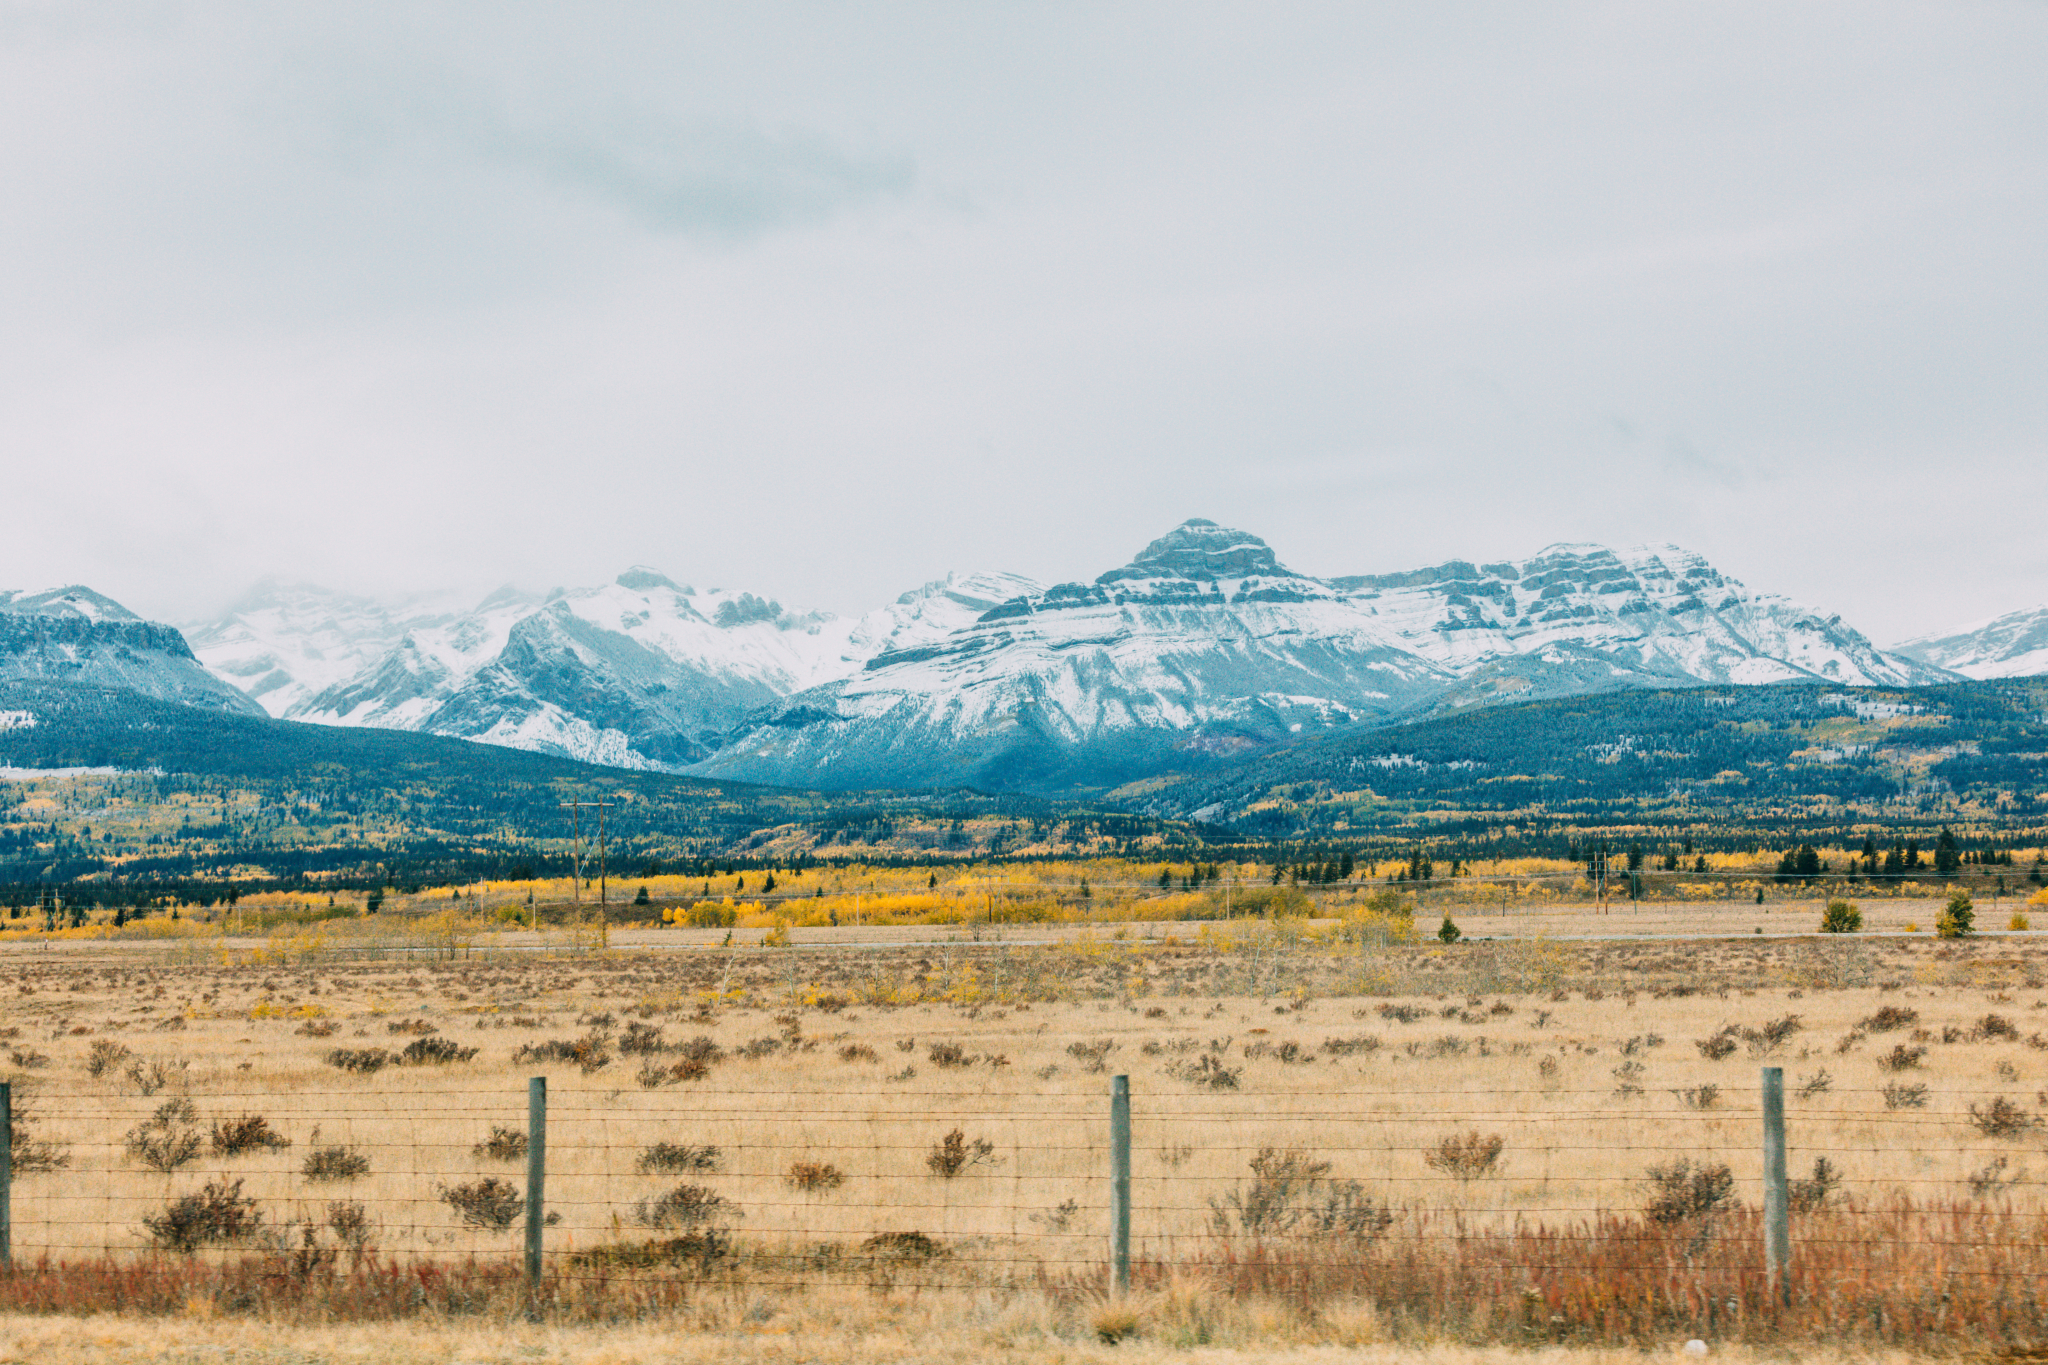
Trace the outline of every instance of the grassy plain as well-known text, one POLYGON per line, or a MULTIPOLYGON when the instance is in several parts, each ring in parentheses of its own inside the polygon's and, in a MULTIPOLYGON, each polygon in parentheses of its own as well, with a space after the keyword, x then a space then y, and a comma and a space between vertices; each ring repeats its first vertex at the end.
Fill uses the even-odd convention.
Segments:
MULTIPOLYGON (((112 1258, 142 1279, 104 1281, 134 1307, 192 1318, 346 1319, 306 1284, 362 1264, 434 1265, 469 1286, 427 1316, 518 1317, 517 1230, 468 1224, 440 1194, 492 1178, 523 1188, 523 1161, 481 1150, 496 1129, 524 1131, 529 1076, 547 1076, 551 1266, 565 1318, 682 1315, 755 1351, 776 1334, 823 1332, 850 1359, 864 1336, 1020 1352, 1070 1349, 1126 1310, 1140 1340, 1261 1350, 1394 1340, 1657 1341, 1681 1332, 1766 1341, 1762 1316, 1707 1318, 1705 1290, 1757 1301, 1758 1066, 1785 1068, 1795 1176, 1825 1156, 1840 1178, 1803 1229, 1816 1304, 1788 1339, 1929 1343, 1928 1275, 1942 1284, 1952 1329, 2010 1342, 2016 1331, 1983 1293, 2044 1266, 2041 1114, 2048 1106, 2048 949, 2030 934, 1952 944, 1925 936, 1401 943, 1289 922, 1161 926, 1152 938, 1070 926, 955 926, 921 943, 862 942, 893 930, 805 930, 785 949, 715 943, 712 930, 634 930, 605 952, 565 935, 525 952, 520 934, 351 943, 345 936, 14 944, 0 950, 0 1057, 25 1121, 16 1146, 59 1164, 16 1177, 13 1246, 23 1264, 112 1258), (1136 1296, 1124 1307, 1104 1295, 1110 1075, 1132 1077, 1136 1296), (223 1244, 166 1255, 146 1220, 225 1180, 263 1221, 223 1244), (1668 1227, 1643 1223, 1651 1166, 1727 1164, 1733 1187, 1719 1213, 1668 1227), (461 1060, 349 1072, 327 1060, 335 1049, 396 1054, 424 1039, 478 1050, 461 1060), (226 1155, 209 1140, 216 1123, 257 1115, 288 1145, 226 1155), (1502 1145, 1481 1171, 1446 1163, 1442 1143, 1474 1134, 1502 1145), (312 1180, 307 1157, 337 1147, 369 1162, 354 1177, 312 1180), (190 1158, 157 1171, 136 1141, 190 1132, 190 1158), (1948 1220, 1939 1269, 1912 1259, 1925 1217, 1948 1220), (667 1171, 645 1167, 659 1143, 700 1151, 667 1171), (933 1167, 955 1129, 961 1168, 949 1179, 933 1167), (1663 1307, 1627 1306, 1631 1276, 1663 1307), (681 1185, 703 1192, 666 1210, 657 1201, 681 1185), (797 1162, 836 1172, 801 1188, 797 1162)), ((49 1268, 14 1279, 4 1307, 94 1308, 49 1268)), ((353 1315, 408 1315, 388 1295, 353 1315)))

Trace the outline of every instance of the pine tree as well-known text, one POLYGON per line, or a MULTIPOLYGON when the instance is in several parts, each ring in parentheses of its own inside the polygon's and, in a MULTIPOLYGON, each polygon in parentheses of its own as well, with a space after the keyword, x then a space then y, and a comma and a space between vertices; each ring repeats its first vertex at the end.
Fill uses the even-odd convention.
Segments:
POLYGON ((1962 863, 1953 835, 1949 828, 1943 827, 1938 838, 1934 859, 1934 869, 1937 876, 1952 877, 1956 875, 1962 863))

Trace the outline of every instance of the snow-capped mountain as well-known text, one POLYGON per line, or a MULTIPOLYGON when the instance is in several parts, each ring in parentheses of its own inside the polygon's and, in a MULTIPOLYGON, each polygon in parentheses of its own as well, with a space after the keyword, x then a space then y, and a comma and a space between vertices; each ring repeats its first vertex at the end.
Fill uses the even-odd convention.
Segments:
POLYGON ((1687 552, 1669 546, 1615 551, 1588 545, 1557 545, 1526 561, 1479 565, 1454 563, 1408 573, 1318 580, 1289 571, 1257 536, 1193 519, 1090 584, 1066 584, 1011 600, 938 641, 876 654, 856 675, 793 695, 758 715, 694 772, 744 780, 836 788, 957 783, 1040 788, 1120 782, 1278 743, 1300 733, 1465 705, 1634 686, 1817 680, 1864 685, 1901 685, 1952 678, 1943 670, 1883 653, 1835 617, 1821 617, 1781 598, 1754 593, 1687 552))
POLYGON ((2026 676, 2048 674, 2048 604, 1957 627, 1945 635, 1916 637, 1893 647, 1895 653, 1977 679, 2026 676))
POLYGON ((1002 601, 1042 586, 1019 576, 988 574, 938 580, 858 619, 792 611, 750 593, 696 590, 640 566, 604 586, 535 596, 504 588, 466 612, 415 609, 412 619, 330 594, 298 594, 286 608, 272 595, 199 632, 203 657, 224 676, 261 695, 275 715, 318 723, 427 731, 627 767, 676 767, 706 756, 744 716, 787 695, 848 675, 879 652, 942 638, 1002 601))
POLYGON ((88 588, 72 586, 38 593, 0 590, 0 679, 38 678, 129 690, 158 699, 224 711, 260 714, 260 708, 202 667, 179 632, 171 626, 146 621, 116 602, 88 588))
POLYGON ((289 715, 314 695, 352 679, 384 657, 409 631, 429 629, 462 615, 465 604, 445 598, 415 598, 393 604, 313 586, 270 579, 258 584, 215 619, 185 625, 184 634, 195 655, 217 676, 233 684, 274 718, 289 715))

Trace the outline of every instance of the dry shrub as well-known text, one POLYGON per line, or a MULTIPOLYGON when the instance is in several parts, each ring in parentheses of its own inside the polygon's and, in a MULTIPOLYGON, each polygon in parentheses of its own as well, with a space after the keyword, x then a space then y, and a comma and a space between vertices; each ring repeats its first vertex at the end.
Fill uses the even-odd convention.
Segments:
POLYGON ((127 1060, 132 1054, 132 1050, 117 1041, 109 1039, 99 1039, 90 1045, 84 1067, 89 1076, 97 1079, 127 1060))
POLYGON ((1199 1088, 1214 1090, 1239 1090, 1242 1068, 1228 1068, 1212 1053, 1205 1053, 1193 1061, 1177 1061, 1164 1068, 1169 1077, 1189 1083, 1199 1088))
POLYGON ((441 1065, 469 1061, 481 1050, 474 1046, 465 1048, 445 1037, 431 1036, 418 1038, 399 1053, 394 1064, 401 1066, 441 1065))
POLYGON ((1708 1217, 1720 1212, 1733 1193, 1734 1179, 1730 1167, 1724 1163, 1696 1162, 1683 1158, 1650 1167, 1646 1174, 1649 1195, 1644 1214, 1652 1223, 1667 1226, 1708 1217))
POLYGON ((656 1229, 687 1230, 705 1226, 721 1226, 742 1215, 729 1201, 707 1187, 693 1184, 681 1184, 654 1198, 641 1200, 634 1206, 633 1221, 640 1226, 656 1229))
POLYGON ((484 1141, 474 1146, 472 1150, 474 1155, 481 1158, 503 1161, 512 1161, 525 1157, 529 1150, 529 1135, 521 1130, 494 1125, 484 1141))
POLYGON ((131 1062, 124 1075, 139 1095, 146 1098, 157 1095, 174 1079, 177 1068, 163 1060, 139 1058, 131 1062))
POLYGON ((391 1020, 386 1026, 387 1033, 393 1035, 411 1035, 419 1038, 439 1032, 437 1028, 424 1019, 391 1020))
POLYGON ((619 1042, 619 1052, 629 1056, 650 1056, 665 1050, 663 1029, 636 1021, 628 1024, 619 1042))
POLYGON ((1929 1094, 1929 1085, 1922 1083, 1889 1082, 1881 1089, 1887 1110, 1916 1109, 1925 1108, 1929 1094))
POLYGON ((1237 1232, 1255 1238, 1290 1236, 1340 1237, 1361 1242, 1381 1237, 1393 1224, 1393 1213, 1369 1196, 1361 1182, 1331 1178, 1331 1165, 1300 1148, 1264 1148, 1248 1162, 1254 1178, 1219 1199, 1210 1199, 1212 1231, 1225 1239, 1237 1232))
POLYGON ((943 1068, 964 1068, 973 1065, 974 1058, 957 1043, 949 1041, 943 1041, 929 1045, 928 1059, 933 1065, 943 1068))
POLYGON ((609 1065, 612 1059, 608 1051, 609 1037, 601 1032, 594 1031, 574 1040, 549 1040, 521 1045, 513 1054, 515 1064, 539 1062, 573 1062, 587 1075, 609 1065))
POLYGON ((356 1074, 373 1075, 392 1062, 392 1056, 385 1048, 365 1049, 332 1049, 322 1057, 326 1064, 340 1070, 356 1074))
POLYGON ((666 1065, 652 1059, 641 1067, 636 1077, 642 1088, 653 1089, 666 1085, 700 1080, 709 1075, 710 1067, 706 1062, 685 1057, 666 1065))
POLYGON ((1867 1033, 1888 1032, 1910 1027, 1918 1023, 1919 1017, 1917 1011, 1909 1007, 1885 1005, 1856 1025, 1857 1030, 1867 1033))
POLYGON ((161 1105, 150 1119, 130 1130, 124 1139, 124 1147, 130 1156, 157 1171, 169 1174, 196 1159, 203 1144, 203 1138, 196 1125, 196 1113, 190 1101, 181 1097, 161 1105))
POLYGON ((1720 1087, 1712 1083, 1705 1083, 1695 1087, 1674 1090, 1672 1093, 1688 1108, 1699 1111, 1711 1110, 1717 1106, 1720 1098, 1720 1087))
POLYGON ((23 1069, 44 1069, 50 1064, 51 1059, 48 1055, 36 1051, 32 1048, 23 1047, 10 1050, 10 1060, 15 1067, 23 1069))
POLYGON ((317 1146, 309 1151, 301 1167, 303 1178, 315 1182, 335 1182, 353 1180, 368 1174, 371 1165, 369 1156, 358 1149, 342 1145, 317 1146))
POLYGON ((1360 1035, 1349 1038, 1326 1038, 1321 1045, 1321 1052, 1334 1057, 1343 1057, 1376 1053, 1383 1047, 1382 1039, 1373 1035, 1360 1035))
POLYGON ((844 1184, 846 1178, 843 1172, 833 1164, 798 1159, 791 1164, 785 1176, 785 1182, 791 1187, 805 1193, 828 1191, 838 1188, 844 1184))
POLYGON ((309 1019, 294 1030, 295 1035, 313 1038, 326 1038, 335 1035, 339 1030, 339 1025, 331 1020, 309 1019))
POLYGON ((1427 1010, 1415 1005, 1389 1003, 1380 1005, 1377 1009, 1378 1016, 1407 1025, 1418 1021, 1426 1016, 1427 1010))
POLYGON ((234 1156, 257 1150, 281 1150, 291 1146, 290 1140, 275 1131, 263 1115, 248 1114, 230 1119, 215 1120, 211 1127, 210 1146, 215 1153, 224 1156, 234 1156))
POLYGON ((1701 1055, 1708 1060, 1722 1060, 1733 1054, 1738 1046, 1739 1031, 1735 1025, 1729 1025, 1709 1037, 1696 1041, 1696 1046, 1701 1055))
POLYGON ((1460 1136, 1446 1136, 1424 1152, 1424 1161, 1429 1168, 1462 1181, 1470 1181, 1493 1173, 1505 1146, 1505 1139, 1499 1134, 1484 1135, 1475 1130, 1460 1136))
POLYGON ((1878 1058, 1878 1065, 1886 1071, 1896 1072, 1918 1068, 1928 1049, 1923 1046, 1908 1046, 1904 1044, 1898 1044, 1888 1053, 1878 1058))
POLYGON ((920 1231, 889 1231, 873 1234, 860 1243, 860 1251, 865 1255, 876 1259, 900 1261, 930 1261, 944 1256, 946 1251, 942 1244, 920 1231))
POLYGON ((957 1177, 973 1166, 985 1164, 996 1165, 993 1143, 985 1139, 967 1139, 962 1129, 956 1127, 936 1143, 926 1158, 926 1166, 936 1176, 949 1180, 957 1177))
POLYGON ((1083 1065, 1084 1070, 1091 1074, 1100 1074, 1106 1070, 1106 1059, 1109 1053, 1115 1050, 1117 1045, 1110 1039, 1099 1039, 1087 1042, 1075 1042, 1068 1045, 1066 1051, 1083 1065))
POLYGON ((1800 1015, 1792 1014, 1768 1022, 1758 1028, 1742 1028, 1740 1034, 1752 1058, 1760 1060, 1774 1056, 1793 1035, 1803 1027, 1800 1015))
POLYGON ((1972 1126, 1987 1137, 2000 1138, 2021 1136, 2040 1126, 2042 1119, 2029 1113, 2003 1096, 1994 1098, 1987 1106, 1970 1105, 1970 1119, 1972 1126))
POLYGON ((35 1120, 33 1114, 34 1100, 17 1086, 10 1107, 10 1129, 11 1171, 16 1176, 38 1173, 46 1173, 65 1168, 70 1164, 70 1156, 65 1149, 67 1145, 40 1140, 33 1136, 35 1120))
POLYGON ((1787 1181, 1788 1202, 1791 1213, 1811 1214, 1824 1206, 1842 1181, 1840 1173, 1824 1155, 1815 1159, 1810 1177, 1787 1181))
POLYGON ((241 1244, 252 1240, 260 1230, 263 1215, 254 1200, 242 1194, 242 1179, 231 1182, 215 1181, 206 1183, 199 1192, 172 1201, 160 1214, 141 1219, 152 1245, 164 1249, 188 1254, 203 1247, 241 1244))
POLYGON ((879 1062, 879 1054, 872 1046, 861 1043, 850 1043, 840 1048, 838 1054, 841 1060, 849 1063, 862 1062, 879 1062))
POLYGON ((2011 1185, 2019 1183, 2025 1176, 2024 1169, 2015 1171, 2009 1169, 2009 1159, 2001 1156, 1969 1175, 1966 1179, 1974 1197, 1981 1199, 1986 1198, 2011 1185))
POLYGON ((1993 1041, 1998 1040, 2017 1041, 2021 1036, 2011 1021, 1996 1013, 1988 1013, 1973 1025, 1968 1036, 1970 1041, 1993 1041))
POLYGON ((643 1174, 676 1174, 717 1171, 722 1163, 722 1154, 717 1146, 684 1144, 662 1142, 654 1144, 640 1152, 636 1160, 636 1169, 643 1174))
POLYGON ((524 1210, 526 1201, 512 1182, 493 1177, 485 1178, 459 1185, 438 1187, 436 1193, 440 1201, 450 1206, 465 1225, 492 1231, 508 1229, 524 1210))

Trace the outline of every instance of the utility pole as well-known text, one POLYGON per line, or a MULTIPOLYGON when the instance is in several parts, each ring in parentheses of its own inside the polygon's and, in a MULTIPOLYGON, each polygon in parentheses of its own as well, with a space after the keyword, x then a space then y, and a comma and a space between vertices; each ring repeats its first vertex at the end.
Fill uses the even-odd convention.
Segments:
POLYGON ((598 811, 598 859, 600 866, 600 946, 608 946, 608 915, 605 813, 614 803, 607 801, 585 801, 580 799, 560 804, 560 808, 572 810, 573 847, 575 863, 575 899, 580 905, 580 892, 582 881, 582 848, 580 830, 580 811, 587 805, 598 811))

